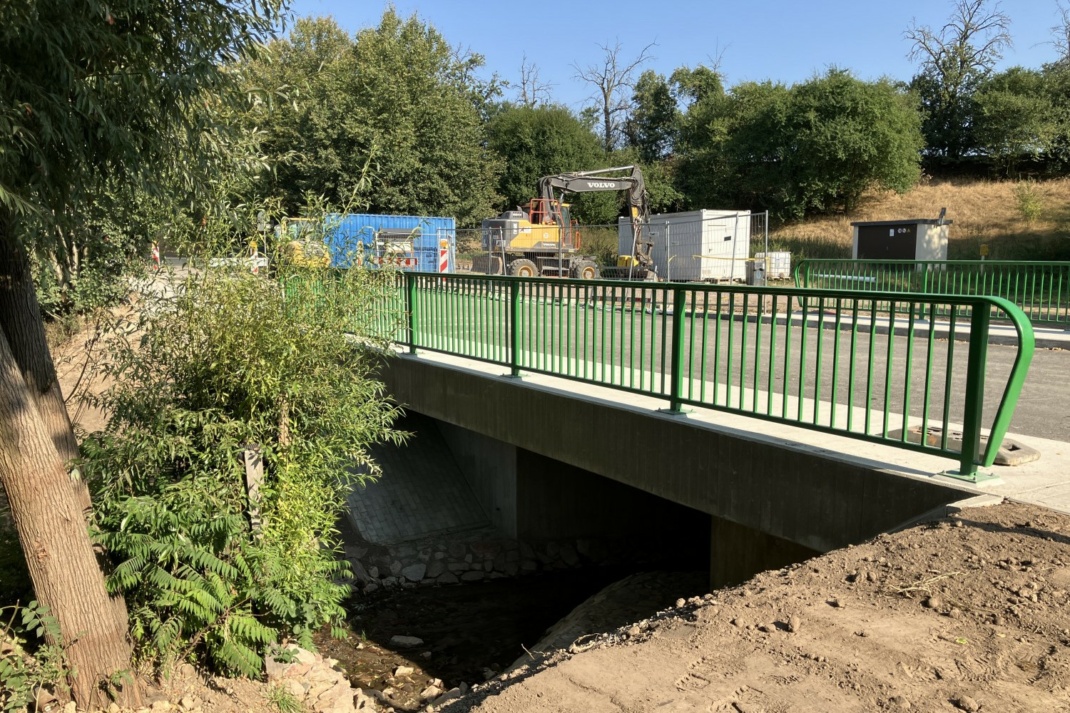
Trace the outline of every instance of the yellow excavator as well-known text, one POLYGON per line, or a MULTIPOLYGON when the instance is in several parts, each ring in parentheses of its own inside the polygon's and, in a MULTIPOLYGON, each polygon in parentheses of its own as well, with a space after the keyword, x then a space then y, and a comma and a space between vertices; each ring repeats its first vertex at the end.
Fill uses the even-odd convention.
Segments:
POLYGON ((650 254, 652 245, 642 233, 649 219, 649 203, 641 171, 636 165, 558 174, 540 178, 539 197, 531 199, 526 210, 507 211, 482 223, 482 245, 484 252, 473 261, 473 271, 491 274, 506 274, 525 277, 544 276, 596 279, 600 276, 616 279, 649 279, 655 277, 650 254), (581 236, 570 214, 570 206, 562 200, 567 193, 625 191, 634 234, 631 255, 620 255, 617 266, 600 268, 595 258, 581 253, 581 236))

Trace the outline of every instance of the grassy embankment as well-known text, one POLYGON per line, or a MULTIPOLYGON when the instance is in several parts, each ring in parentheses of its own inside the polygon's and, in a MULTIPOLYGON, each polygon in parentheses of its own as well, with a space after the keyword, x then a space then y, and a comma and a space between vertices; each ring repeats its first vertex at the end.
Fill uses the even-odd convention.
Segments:
POLYGON ((771 249, 791 251, 793 263, 802 258, 850 258, 852 243, 852 222, 937 217, 942 206, 947 208, 947 219, 952 221, 949 233, 949 259, 979 259, 981 244, 989 245, 989 259, 1026 260, 1070 260, 1070 178, 1048 181, 926 181, 901 196, 891 191, 873 192, 865 197, 859 209, 851 215, 826 216, 778 227, 770 233, 771 249))

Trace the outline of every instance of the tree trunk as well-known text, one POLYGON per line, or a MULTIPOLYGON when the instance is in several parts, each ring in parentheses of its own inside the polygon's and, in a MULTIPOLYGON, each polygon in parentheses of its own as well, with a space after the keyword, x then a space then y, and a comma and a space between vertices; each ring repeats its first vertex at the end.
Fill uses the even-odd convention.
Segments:
MULTIPOLYGON (((11 215, 0 207, 0 329, 4 332, 23 379, 30 391, 48 433, 65 464, 79 457, 78 446, 49 349, 31 272, 28 255, 13 235, 11 215)), ((85 511, 90 505, 90 497, 87 488, 76 471, 70 474, 81 506, 85 511)))
MULTIPOLYGON (((79 452, 50 355, 26 253, 14 238, 12 214, 0 207, 0 478, 20 539, 38 600, 47 605, 60 626, 69 661, 77 670, 71 687, 83 708, 99 693, 99 678, 130 667, 131 648, 127 638, 128 620, 124 600, 107 595, 100 563, 89 538, 85 516, 92 504, 87 487, 78 475, 69 473, 67 465, 79 452)), ((138 704, 139 690, 131 682, 119 694, 121 700, 138 704)))
MULTIPOLYGON (((125 607, 109 596, 89 536, 82 506, 70 484, 67 472, 6 339, 0 331, 0 481, 6 491, 36 595, 57 620, 72 673, 70 683, 79 708, 107 704, 100 683, 117 673, 131 670, 131 651, 125 607)), ((131 677, 121 691, 125 699, 139 694, 131 677)))

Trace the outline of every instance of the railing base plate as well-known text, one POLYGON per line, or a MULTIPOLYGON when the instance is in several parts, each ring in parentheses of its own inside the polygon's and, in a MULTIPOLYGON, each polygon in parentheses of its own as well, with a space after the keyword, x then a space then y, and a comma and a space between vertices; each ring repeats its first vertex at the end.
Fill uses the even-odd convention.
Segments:
POLYGON ((950 470, 937 473, 939 475, 971 483, 975 484, 988 481, 998 480, 1000 476, 984 471, 977 471, 972 474, 964 474, 958 470, 950 470))
POLYGON ((665 414, 672 416, 682 416, 687 415, 693 412, 695 410, 688 408, 675 409, 669 408, 657 409, 657 413, 665 414))

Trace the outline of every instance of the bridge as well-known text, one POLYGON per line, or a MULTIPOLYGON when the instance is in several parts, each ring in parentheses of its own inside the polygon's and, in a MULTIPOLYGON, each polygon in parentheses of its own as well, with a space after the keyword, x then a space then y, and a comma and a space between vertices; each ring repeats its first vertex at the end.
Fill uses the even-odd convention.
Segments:
MULTIPOLYGON (((481 507, 504 535, 525 539, 582 537, 600 531, 669 529, 698 513, 708 531, 712 584, 739 582, 755 572, 873 537, 961 499, 999 489, 1006 479, 990 479, 1026 380, 1035 342, 1034 329, 1019 307, 1001 298, 831 290, 553 280, 409 273, 390 278, 377 298, 353 315, 401 350, 401 357, 387 359, 381 372, 391 394, 408 409, 434 420, 481 507)), ((1044 467, 1024 466, 1036 488, 1051 488, 1050 475, 1066 464, 1061 451, 1043 454, 1044 467)))

